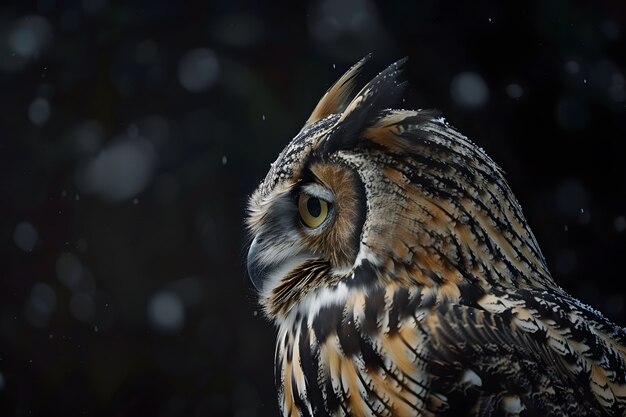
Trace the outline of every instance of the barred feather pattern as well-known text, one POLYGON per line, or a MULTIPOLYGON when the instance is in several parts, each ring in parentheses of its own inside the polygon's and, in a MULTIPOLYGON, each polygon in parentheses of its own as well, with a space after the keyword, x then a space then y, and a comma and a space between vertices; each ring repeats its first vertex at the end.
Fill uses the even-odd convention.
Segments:
POLYGON ((525 289, 505 293, 498 291, 475 300, 475 307, 457 303, 437 303, 417 287, 411 290, 389 284, 367 294, 363 291, 353 291, 343 303, 322 307, 314 317, 300 316, 291 325, 280 327, 275 364, 280 406, 283 416, 535 416, 623 416, 626 391, 623 332, 588 307, 548 291, 539 292, 525 289))
POLYGON ((275 367, 280 409, 284 416, 626 416, 626 332, 561 289, 552 278, 538 244, 500 168, 483 151, 434 112, 381 109, 383 91, 393 91, 399 70, 396 64, 381 73, 348 104, 346 92, 363 61, 332 87, 298 136, 285 148, 251 199, 248 225, 255 238, 249 259, 252 271, 263 271, 260 301, 266 314, 278 327, 275 367), (328 227, 319 232, 302 229, 292 202, 309 182, 328 190, 337 209, 328 227), (345 215, 355 224, 333 230, 346 222, 345 215), (352 252, 346 242, 355 242, 352 252))

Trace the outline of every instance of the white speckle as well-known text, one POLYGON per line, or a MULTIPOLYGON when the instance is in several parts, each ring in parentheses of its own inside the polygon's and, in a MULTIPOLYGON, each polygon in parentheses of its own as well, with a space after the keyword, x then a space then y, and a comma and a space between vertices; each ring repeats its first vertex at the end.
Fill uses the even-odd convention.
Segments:
POLYGON ((566 231, 567 233, 568 229, 568 225, 564 225, 564 231, 566 231))
POLYGON ((487 19, 489 20, 487 21, 492 22, 492 19, 490 18, 487 19))
POLYGON ((591 218, 591 213, 589 210, 585 211, 582 207, 578 216, 578 220, 583 224, 587 224, 590 222, 591 218))
POLYGON ((262 120, 265 121, 266 120, 266 116, 263 114, 262 116, 262 120))
POLYGON ((225 155, 223 155, 221 160, 222 164, 222 165, 226 165, 227 163, 227 156, 225 155))
POLYGON ((617 216, 614 220, 613 225, 616 231, 619 232, 623 232, 626 228, 626 218, 623 216, 617 216))
POLYGON ((584 208, 580 208, 580 212, 581 214, 584 213, 584 208))
POLYGON ((38 241, 38 234, 36 229, 30 223, 26 222, 20 222, 16 227, 13 234, 14 242, 18 248, 26 252, 31 252, 34 248, 38 241))
POLYGON ((96 334, 99 330, 97 325, 94 325, 94 331, 96 334))
POLYGON ((336 64, 334 63, 332 65, 334 70, 335 68, 336 70, 336 64))
POLYGON ((482 381, 478 374, 472 370, 468 369, 463 373, 461 381, 468 384, 478 386, 482 386, 482 381))
POLYGON ((171 292, 162 291, 153 295, 149 303, 148 309, 148 313, 153 325, 159 330, 168 333, 176 332, 182 328, 184 324, 184 310, 182 302, 177 295, 171 292))
POLYGON ((39 97, 34 100, 30 105, 28 111, 28 116, 30 120, 34 125, 41 126, 45 124, 48 120, 50 116, 51 110, 50 106, 47 100, 43 98, 39 97))
POLYGON ((559 187, 555 195, 556 208, 559 212, 561 214, 571 219, 579 217, 581 213, 580 208, 588 206, 590 198, 589 194, 585 187, 577 179, 570 179, 563 182, 559 187))
POLYGON ((200 48, 189 51, 181 60, 178 67, 178 77, 181 84, 184 88, 190 92, 197 93, 205 91, 218 79, 219 67, 217 57, 213 51, 205 48, 200 48))
POLYGON ((587 79, 583 79, 584 84, 587 84, 587 79))

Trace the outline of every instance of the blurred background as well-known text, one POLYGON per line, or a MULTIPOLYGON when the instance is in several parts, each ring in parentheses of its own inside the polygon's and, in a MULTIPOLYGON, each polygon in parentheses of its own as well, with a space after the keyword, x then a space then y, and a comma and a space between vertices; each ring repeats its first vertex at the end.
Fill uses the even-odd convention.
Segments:
POLYGON ((411 84, 402 108, 440 108, 451 123, 481 146, 505 169, 556 279, 568 291, 597 308, 620 325, 626 324, 623 263, 626 252, 626 5, 622 0, 583 1, 487 2, 324 0, 301 2, 215 1, 152 1, 137 2, 41 0, 0 5, 0 323, 0 416, 276 416, 277 410, 272 370, 275 331, 260 313, 245 271, 244 204, 279 152, 298 131, 323 93, 347 68, 370 51, 375 55, 365 70, 365 80, 402 56, 410 57, 403 76, 411 84))

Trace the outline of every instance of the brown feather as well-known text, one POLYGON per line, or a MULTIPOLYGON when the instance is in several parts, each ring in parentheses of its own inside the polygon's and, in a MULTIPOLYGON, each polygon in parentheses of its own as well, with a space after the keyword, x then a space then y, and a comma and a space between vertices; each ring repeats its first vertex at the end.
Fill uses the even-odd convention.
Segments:
POLYGON ((345 108, 351 99, 355 84, 355 79, 360 72, 363 66, 369 59, 370 56, 369 54, 354 65, 339 78, 324 95, 320 100, 303 127, 307 127, 320 120, 332 114, 341 113, 345 108))

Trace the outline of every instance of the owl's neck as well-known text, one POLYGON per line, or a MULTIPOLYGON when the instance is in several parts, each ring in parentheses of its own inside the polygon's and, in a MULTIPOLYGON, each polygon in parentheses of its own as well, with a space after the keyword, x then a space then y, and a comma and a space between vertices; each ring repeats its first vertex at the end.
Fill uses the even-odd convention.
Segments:
MULTIPOLYGON (((397 229, 390 234, 396 238, 383 240, 369 239, 379 246, 369 252, 379 253, 377 265, 377 277, 387 282, 397 281, 407 288, 417 286, 436 293, 438 299, 458 300, 467 288, 473 293, 486 292, 493 288, 559 288, 552 278, 532 233, 526 224, 509 222, 507 229, 495 222, 486 212, 476 211, 467 203, 463 211, 470 216, 461 216, 462 221, 425 221, 416 229, 402 230, 406 225, 400 220, 397 224, 397 229)), ((432 205, 430 210, 443 217, 441 210, 445 207, 432 205)))
MULTIPOLYGON (((409 291, 419 291, 425 299, 433 303, 449 301, 473 304, 479 297, 493 289, 521 288, 550 289, 561 290, 551 277, 545 265, 545 261, 519 239, 519 234, 490 233, 490 225, 474 221, 467 224, 453 223, 453 230, 442 230, 433 222, 430 230, 423 227, 414 238, 422 243, 409 248, 401 239, 407 234, 396 231, 393 239, 379 239, 374 242, 391 242, 390 246, 369 247, 366 243, 362 243, 353 268, 344 274, 334 274, 332 270, 326 269, 325 285, 299 296, 298 303, 290 303, 290 308, 275 312, 277 326, 282 330, 293 329, 305 321, 318 317, 320 312, 338 307, 343 308, 350 299, 353 303, 355 297, 367 297, 385 287, 403 288, 409 291), (420 235, 427 235, 428 239, 420 238, 420 235)), ((527 234, 534 240, 532 233, 527 234)))

